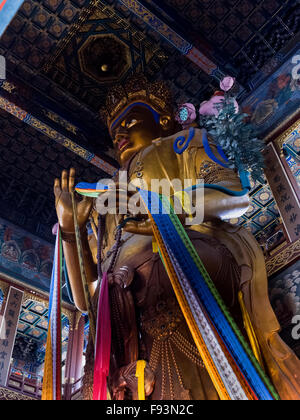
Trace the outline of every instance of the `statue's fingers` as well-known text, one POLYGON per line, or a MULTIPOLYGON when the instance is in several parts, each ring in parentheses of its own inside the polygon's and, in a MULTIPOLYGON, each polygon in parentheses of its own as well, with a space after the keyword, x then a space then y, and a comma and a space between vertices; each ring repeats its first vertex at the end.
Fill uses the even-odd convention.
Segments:
POLYGON ((61 180, 61 187, 62 191, 67 192, 68 192, 68 171, 64 170, 62 173, 61 180))
POLYGON ((75 184, 75 169, 73 168, 70 169, 69 178, 69 192, 73 192, 75 184))
POLYGON ((61 193, 61 188, 60 181, 57 177, 54 182, 54 194, 57 199, 59 197, 61 193))

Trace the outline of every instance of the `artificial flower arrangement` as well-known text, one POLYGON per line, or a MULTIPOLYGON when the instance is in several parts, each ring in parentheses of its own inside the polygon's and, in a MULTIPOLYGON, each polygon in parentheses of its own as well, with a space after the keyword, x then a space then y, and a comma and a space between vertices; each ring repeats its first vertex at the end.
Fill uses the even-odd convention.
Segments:
POLYGON ((199 126, 207 130, 208 133, 222 150, 228 160, 228 166, 241 172, 249 172, 254 181, 259 181, 264 183, 263 177, 264 159, 262 153, 264 146, 264 142, 256 136, 255 130, 252 124, 246 121, 249 115, 241 112, 236 98, 230 93, 235 83, 235 79, 231 77, 227 76, 220 82, 220 87, 221 91, 216 91, 212 97, 207 101, 201 103, 198 114, 194 105, 190 103, 180 105, 175 118, 184 130, 194 125, 198 121, 199 126))

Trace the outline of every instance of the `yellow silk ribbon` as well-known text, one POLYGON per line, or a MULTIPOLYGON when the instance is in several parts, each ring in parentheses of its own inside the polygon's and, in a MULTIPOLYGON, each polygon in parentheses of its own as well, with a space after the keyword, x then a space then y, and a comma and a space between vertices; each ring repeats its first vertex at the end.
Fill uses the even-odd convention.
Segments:
POLYGON ((154 237, 153 237, 152 241, 153 253, 155 253, 155 254, 159 252, 158 247, 158 245, 154 237))
POLYGON ((250 343, 253 353, 263 369, 264 369, 264 366, 263 359, 258 340, 252 323, 248 312, 244 302, 243 293, 241 290, 238 294, 239 303, 241 308, 243 318, 244 326, 246 330, 250 343))
MULTIPOLYGON (((174 196, 175 197, 179 200, 183 210, 189 217, 190 218, 192 218, 191 209, 191 200, 189 194, 185 191, 179 191, 175 193, 174 196)), ((172 202, 171 203, 172 205, 172 202)))
POLYGON ((52 351, 51 338, 50 327, 48 333, 46 347, 46 351, 44 367, 44 378, 42 390, 42 394, 41 399, 43 400, 52 401, 53 399, 53 368, 52 351))
POLYGON ((138 399, 142 401, 143 400, 145 400, 145 382, 144 377, 146 365, 146 362, 143 360, 137 361, 136 376, 138 379, 138 399))

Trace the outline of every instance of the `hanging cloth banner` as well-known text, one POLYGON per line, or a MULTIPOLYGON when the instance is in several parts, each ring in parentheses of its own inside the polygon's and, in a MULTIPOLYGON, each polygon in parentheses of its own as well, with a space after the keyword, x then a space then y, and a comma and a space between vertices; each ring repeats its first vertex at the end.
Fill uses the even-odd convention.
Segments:
POLYGON ((62 264, 62 244, 60 228, 58 228, 57 232, 54 259, 50 292, 49 306, 48 325, 48 331, 46 347, 46 351, 44 369, 44 375, 42 393, 42 400, 61 400, 62 394, 61 390, 62 386, 62 374, 61 367, 62 361, 61 357, 62 351, 61 340, 62 342, 61 327, 61 300, 62 264))
POLYGON ((281 160, 273 144, 269 143, 265 148, 263 152, 266 164, 265 170, 265 174, 275 200, 286 231, 290 241, 295 243, 299 238, 300 208, 300 203, 297 195, 291 183, 281 160))
POLYGON ((4 312, 0 322, 0 386, 6 386, 14 347, 18 324, 19 316, 21 311, 24 292, 12 286, 10 286, 4 312))

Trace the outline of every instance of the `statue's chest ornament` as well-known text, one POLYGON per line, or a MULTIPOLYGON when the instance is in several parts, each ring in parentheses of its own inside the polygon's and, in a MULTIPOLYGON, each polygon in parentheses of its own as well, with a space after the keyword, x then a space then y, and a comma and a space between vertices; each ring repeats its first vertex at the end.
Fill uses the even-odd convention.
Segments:
POLYGON ((179 154, 180 155, 188 148, 195 135, 195 128, 193 127, 192 126, 189 130, 189 134, 187 139, 186 140, 185 136, 179 136, 174 142, 173 146, 175 153, 179 154))
POLYGON ((142 151, 140 151, 137 157, 137 159, 129 176, 129 182, 132 176, 135 176, 139 181, 139 187, 143 189, 144 187, 144 183, 143 179, 144 175, 144 165, 142 155, 143 155, 142 151))
POLYGON ((142 161, 141 160, 141 156, 139 156, 137 161, 136 164, 134 172, 136 173, 137 178, 142 178, 143 176, 143 172, 144 166, 142 161))
POLYGON ((160 301, 154 306, 150 306, 141 316, 141 324, 142 330, 154 338, 158 340, 165 340, 173 334, 184 321, 184 318, 180 309, 177 304, 175 299, 170 299, 167 301, 160 301))

